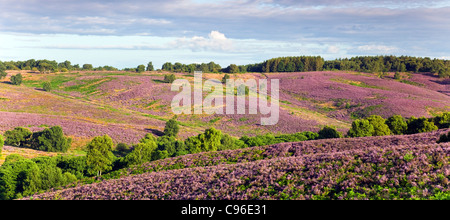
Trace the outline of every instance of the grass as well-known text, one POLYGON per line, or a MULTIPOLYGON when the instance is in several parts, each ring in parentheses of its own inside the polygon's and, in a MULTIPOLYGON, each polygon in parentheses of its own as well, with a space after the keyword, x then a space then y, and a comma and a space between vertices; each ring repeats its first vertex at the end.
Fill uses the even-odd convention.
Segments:
POLYGON ((365 88, 370 88, 374 89, 387 90, 386 88, 377 86, 369 85, 363 82, 358 81, 354 81, 341 78, 333 78, 329 80, 336 82, 350 85, 365 88))

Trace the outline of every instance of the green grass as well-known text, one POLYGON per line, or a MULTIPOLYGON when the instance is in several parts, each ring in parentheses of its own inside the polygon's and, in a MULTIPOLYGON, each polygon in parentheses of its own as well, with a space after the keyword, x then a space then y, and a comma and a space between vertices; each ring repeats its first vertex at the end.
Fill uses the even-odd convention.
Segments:
POLYGON ((90 95, 98 91, 98 89, 97 88, 104 83, 112 81, 115 78, 110 77, 107 77, 98 79, 80 80, 76 80, 78 84, 73 86, 71 86, 64 88, 64 91, 69 92, 75 91, 85 95, 90 95))

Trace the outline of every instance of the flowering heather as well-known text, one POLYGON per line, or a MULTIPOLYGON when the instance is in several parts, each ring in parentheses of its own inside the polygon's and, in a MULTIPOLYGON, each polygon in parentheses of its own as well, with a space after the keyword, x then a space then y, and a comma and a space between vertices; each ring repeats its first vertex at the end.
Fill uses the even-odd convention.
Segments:
POLYGON ((145 173, 137 175, 128 175, 123 178, 51 192, 33 196, 27 199, 58 199, 107 200, 124 199, 128 200, 155 199, 180 200, 206 199, 221 200, 310 199, 443 199, 449 197, 450 157, 450 144, 434 144, 436 136, 443 131, 426 134, 394 137, 385 137, 386 140, 373 137, 369 138, 325 140, 286 144, 231 151, 199 154, 159 161, 147 164, 154 167, 155 172, 145 173), (162 164, 173 160, 179 161, 171 165, 172 169, 166 170, 170 166, 162 164))

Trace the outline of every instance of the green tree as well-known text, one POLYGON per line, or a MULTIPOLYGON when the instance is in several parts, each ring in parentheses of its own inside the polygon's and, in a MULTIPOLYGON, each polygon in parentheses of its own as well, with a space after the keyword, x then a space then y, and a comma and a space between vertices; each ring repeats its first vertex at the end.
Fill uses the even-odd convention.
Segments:
POLYGON ((136 68, 136 72, 140 73, 145 72, 145 66, 144 65, 140 65, 136 68))
POLYGON ((384 136, 392 134, 388 126, 385 122, 386 120, 380 116, 377 115, 373 115, 367 118, 367 119, 374 129, 372 136, 384 136))
POLYGON ((362 119, 358 120, 353 121, 351 129, 349 130, 347 135, 350 137, 365 137, 372 136, 374 132, 374 128, 373 127, 368 120, 362 119))
POLYGON ((21 85, 22 83, 23 78, 22 74, 19 73, 19 74, 11 76, 11 83, 14 85, 21 85))
POLYGON ((133 148, 132 152, 128 154, 125 158, 125 160, 128 165, 132 165, 141 164, 145 162, 148 162, 152 160, 152 155, 155 150, 157 150, 157 146, 156 139, 153 135, 149 134, 148 134, 142 139, 141 139, 139 143, 133 146, 133 148))
POLYGON ((229 73, 238 73, 239 71, 239 67, 235 64, 231 64, 226 68, 226 72, 229 73))
POLYGON ((325 126, 325 127, 321 129, 318 133, 319 135, 318 139, 326 139, 341 138, 344 136, 334 128, 333 127, 325 126))
POLYGON ((192 136, 194 137, 190 137, 185 140, 186 151, 190 153, 191 154, 196 154, 202 152, 201 145, 202 147, 202 143, 198 136, 192 136))
POLYGON ((440 129, 434 124, 434 122, 428 120, 427 118, 423 117, 419 118, 411 117, 408 121, 408 128, 407 132, 408 134, 412 134, 428 132, 429 132, 440 129))
POLYGON ((44 82, 43 85, 43 90, 48 92, 52 90, 52 87, 50 82, 44 82))
POLYGON ((162 70, 166 71, 173 72, 174 68, 173 69, 173 64, 169 62, 167 62, 163 64, 162 69, 162 70))
POLYGON ((201 150, 204 152, 217 151, 218 148, 221 144, 221 139, 222 135, 221 131, 214 128, 206 129, 204 133, 199 135, 199 139, 201 142, 201 150))
POLYGON ((222 79, 222 83, 225 84, 226 84, 228 79, 230 79, 230 78, 229 74, 225 74, 223 78, 222 79))
POLYGON ((406 133, 408 126, 408 125, 405 119, 400 115, 396 115, 389 117, 386 121, 386 123, 393 134, 398 135, 402 135, 406 133))
POLYGON ((176 80, 176 76, 173 74, 168 74, 164 76, 164 82, 168 83, 172 83, 176 80))
POLYGON ((154 71, 154 67, 152 63, 153 62, 149 62, 147 65, 147 67, 146 71, 154 71))
POLYGON ((93 70, 93 65, 91 64, 84 64, 82 68, 82 69, 86 71, 87 70, 88 71, 93 70))
POLYGON ((33 134, 28 128, 18 127, 11 130, 7 131, 4 133, 5 139, 5 143, 8 145, 19 147, 23 147, 27 145, 32 134, 33 134))
POLYGON ((171 120, 167 121, 165 126, 164 133, 165 136, 171 136, 176 137, 179 131, 179 127, 178 122, 174 119, 169 119, 171 120))
POLYGON ((51 152, 63 152, 63 153, 67 152, 70 147, 72 139, 65 136, 61 127, 59 126, 55 126, 53 127, 44 129, 43 131, 33 133, 30 142, 31 148, 42 151, 51 152))
POLYGON ((88 168, 87 171, 89 174, 94 175, 101 176, 101 173, 112 169, 112 166, 114 157, 112 153, 113 147, 114 145, 112 139, 107 135, 103 135, 105 136, 95 137, 87 146, 87 150, 88 150, 86 158, 86 163, 88 168))
POLYGON ((439 115, 434 118, 434 124, 440 128, 440 129, 449 128, 450 126, 450 112, 446 112, 439 115))

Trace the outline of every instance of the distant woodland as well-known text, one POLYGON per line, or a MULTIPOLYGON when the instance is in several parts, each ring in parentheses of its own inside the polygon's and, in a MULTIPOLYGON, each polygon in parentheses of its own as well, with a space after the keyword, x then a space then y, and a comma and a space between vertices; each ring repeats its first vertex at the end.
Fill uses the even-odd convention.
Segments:
MULTIPOLYGON (((198 64, 183 64, 178 62, 174 63, 168 62, 164 63, 160 70, 172 72, 179 72, 192 73, 195 71, 201 71, 211 73, 235 73, 258 72, 264 73, 275 72, 304 72, 334 70, 354 71, 374 73, 397 72, 430 73, 435 74, 442 78, 450 77, 450 61, 446 60, 406 56, 358 56, 358 57, 330 60, 326 61, 321 56, 299 56, 297 57, 282 57, 270 59, 261 63, 242 65, 231 64, 227 67, 222 67, 214 62, 198 64)), ((111 66, 103 66, 95 67, 91 64, 72 64, 69 60, 59 63, 55 61, 30 59, 26 61, 0 61, 0 74, 4 75, 4 71, 9 70, 23 70, 38 71, 42 73, 57 72, 80 71, 119 71, 119 69, 111 66)), ((125 68, 121 70, 135 72, 154 71, 155 69, 151 61, 146 65, 140 65, 134 68, 125 68)))

